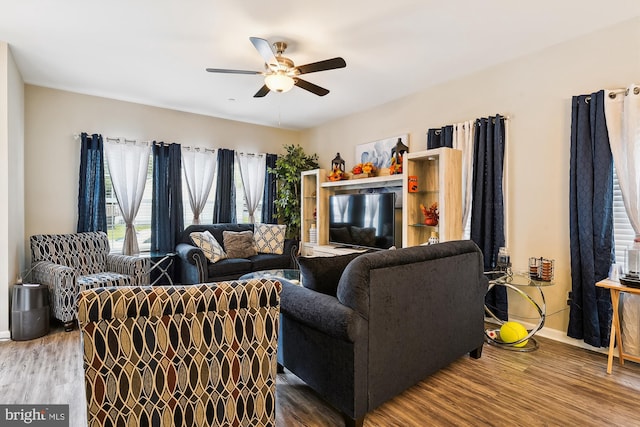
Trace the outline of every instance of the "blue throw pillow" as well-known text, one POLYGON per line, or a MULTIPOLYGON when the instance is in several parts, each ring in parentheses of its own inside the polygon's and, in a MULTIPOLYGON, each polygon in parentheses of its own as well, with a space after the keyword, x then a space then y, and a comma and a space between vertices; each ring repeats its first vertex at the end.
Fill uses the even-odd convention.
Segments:
POLYGON ((340 278, 343 272, 350 261, 363 254, 359 252, 351 254, 329 257, 299 257, 298 261, 300 269, 302 285, 306 288, 335 297, 337 293, 337 289, 340 278))

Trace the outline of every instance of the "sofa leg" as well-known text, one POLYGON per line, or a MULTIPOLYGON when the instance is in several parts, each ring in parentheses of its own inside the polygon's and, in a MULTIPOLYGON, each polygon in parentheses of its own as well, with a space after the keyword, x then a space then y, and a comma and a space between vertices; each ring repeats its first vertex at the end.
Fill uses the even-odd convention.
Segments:
POLYGON ((277 373, 284 373, 284 369, 283 365, 282 365, 279 363, 277 363, 277 373))
POLYGON ((343 417, 345 421, 345 427, 363 427, 364 420, 364 416, 360 417, 361 418, 354 419, 349 416, 343 413, 343 417))
POLYGON ((64 328, 65 332, 69 332, 73 331, 75 322, 73 319, 72 321, 64 322, 64 328))
POLYGON ((471 357, 475 359, 479 359, 480 358, 482 354, 483 347, 481 344, 481 346, 473 350, 469 353, 471 357))

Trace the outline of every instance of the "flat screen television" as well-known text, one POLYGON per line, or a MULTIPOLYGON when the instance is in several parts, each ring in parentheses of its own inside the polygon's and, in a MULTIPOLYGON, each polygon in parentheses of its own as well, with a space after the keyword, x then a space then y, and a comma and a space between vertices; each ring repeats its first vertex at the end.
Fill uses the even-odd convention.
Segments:
POLYGON ((395 193, 390 192, 382 193, 352 194, 333 195, 329 197, 329 243, 335 245, 362 248, 387 249, 395 245, 395 193))

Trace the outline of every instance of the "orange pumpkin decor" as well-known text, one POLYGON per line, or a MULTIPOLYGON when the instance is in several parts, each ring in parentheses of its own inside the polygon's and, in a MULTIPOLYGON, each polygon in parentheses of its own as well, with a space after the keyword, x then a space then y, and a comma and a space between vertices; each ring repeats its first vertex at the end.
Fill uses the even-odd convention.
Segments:
POLYGON ((402 166, 402 155, 398 155, 391 158, 391 165, 389 169, 390 174, 393 175, 397 174, 401 174, 403 173, 402 166))
POLYGON ((327 179, 330 181, 339 181, 344 179, 348 179, 346 173, 339 168, 338 167, 334 167, 333 171, 328 175, 327 179))

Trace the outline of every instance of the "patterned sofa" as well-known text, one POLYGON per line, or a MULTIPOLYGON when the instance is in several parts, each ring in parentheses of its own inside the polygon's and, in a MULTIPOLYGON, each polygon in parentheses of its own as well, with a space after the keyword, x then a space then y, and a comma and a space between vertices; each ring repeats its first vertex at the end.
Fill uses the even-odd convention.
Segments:
POLYGON ((82 291, 79 298, 79 322, 83 344, 88 426, 274 426, 275 421, 276 356, 281 284, 277 281, 254 279, 247 281, 225 282, 192 286, 119 288, 105 288, 82 291))
POLYGON ((86 232, 84 233, 36 235, 30 237, 32 264, 32 278, 34 282, 48 285, 50 292, 53 316, 63 322, 67 331, 71 330, 77 315, 77 297, 80 290, 106 286, 147 285, 149 281, 149 258, 110 254, 108 236, 103 232, 86 232))

